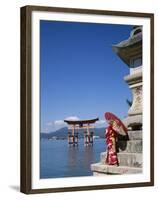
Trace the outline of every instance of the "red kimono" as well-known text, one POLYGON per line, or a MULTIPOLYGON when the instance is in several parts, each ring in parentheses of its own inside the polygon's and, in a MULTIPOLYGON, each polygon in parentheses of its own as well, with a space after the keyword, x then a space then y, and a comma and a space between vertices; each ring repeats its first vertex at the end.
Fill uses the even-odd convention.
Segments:
POLYGON ((106 128, 105 136, 106 140, 107 148, 107 153, 106 162, 105 160, 106 164, 111 165, 119 165, 117 156, 116 145, 116 139, 117 135, 116 131, 114 131, 111 125, 110 126, 106 128))

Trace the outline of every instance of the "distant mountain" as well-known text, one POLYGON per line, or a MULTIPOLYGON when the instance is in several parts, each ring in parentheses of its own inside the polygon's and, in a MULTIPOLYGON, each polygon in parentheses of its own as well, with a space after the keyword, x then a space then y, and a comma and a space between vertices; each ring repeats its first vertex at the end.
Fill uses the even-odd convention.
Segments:
POLYGON ((49 139, 53 137, 64 138, 66 138, 68 134, 68 130, 67 127, 63 127, 65 128, 62 128, 56 131, 48 133, 41 133, 40 137, 42 138, 49 139))
MULTIPOLYGON (((46 139, 51 139, 53 137, 57 137, 59 139, 66 139, 68 135, 68 129, 69 128, 66 127, 62 128, 54 132, 46 133, 41 133, 40 136, 41 138, 46 139)), ((95 136, 100 136, 98 137, 104 138, 105 130, 105 128, 95 128, 94 127, 93 132, 95 136)), ((80 139, 81 138, 82 138, 84 134, 83 133, 83 129, 78 131, 80 139)))

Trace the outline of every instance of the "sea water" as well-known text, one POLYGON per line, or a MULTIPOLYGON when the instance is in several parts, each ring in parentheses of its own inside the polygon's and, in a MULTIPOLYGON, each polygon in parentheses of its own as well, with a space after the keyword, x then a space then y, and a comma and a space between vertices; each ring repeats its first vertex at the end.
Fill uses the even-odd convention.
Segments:
POLYGON ((66 140, 55 140, 41 139, 40 144, 40 178, 53 178, 68 177, 89 176, 93 176, 90 166, 93 163, 99 162, 100 160, 100 153, 105 151, 106 149, 105 140, 100 138, 94 140, 93 146, 84 146, 84 142, 83 139, 79 139, 78 146, 73 147, 68 145, 68 141, 66 140))

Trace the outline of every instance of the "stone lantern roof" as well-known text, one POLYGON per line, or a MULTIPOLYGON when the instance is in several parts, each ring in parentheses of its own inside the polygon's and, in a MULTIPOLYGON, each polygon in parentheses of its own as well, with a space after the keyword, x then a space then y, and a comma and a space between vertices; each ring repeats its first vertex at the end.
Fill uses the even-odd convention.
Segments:
POLYGON ((142 56, 142 26, 134 26, 132 32, 131 30, 130 36, 129 38, 125 40, 120 42, 120 43, 113 45, 112 48, 119 57, 130 67, 130 60, 135 57, 140 56, 142 56))

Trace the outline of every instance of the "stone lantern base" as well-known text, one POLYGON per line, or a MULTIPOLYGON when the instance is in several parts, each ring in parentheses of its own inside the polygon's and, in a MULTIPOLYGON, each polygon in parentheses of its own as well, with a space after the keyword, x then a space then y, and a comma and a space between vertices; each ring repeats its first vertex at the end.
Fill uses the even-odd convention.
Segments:
POLYGON ((142 173, 142 167, 143 163, 142 158, 142 132, 141 130, 137 131, 128 131, 128 136, 129 136, 128 140, 124 138, 123 138, 119 140, 117 145, 118 147, 118 152, 117 154, 119 162, 119 166, 114 166, 105 164, 106 156, 106 152, 102 152, 100 156, 100 161, 99 163, 95 163, 91 165, 91 170, 93 171, 93 175, 96 176, 100 176, 109 175, 114 174, 112 175, 131 174, 142 173))

